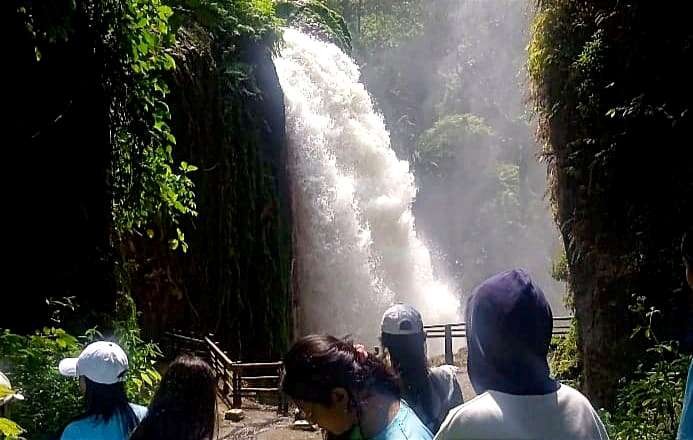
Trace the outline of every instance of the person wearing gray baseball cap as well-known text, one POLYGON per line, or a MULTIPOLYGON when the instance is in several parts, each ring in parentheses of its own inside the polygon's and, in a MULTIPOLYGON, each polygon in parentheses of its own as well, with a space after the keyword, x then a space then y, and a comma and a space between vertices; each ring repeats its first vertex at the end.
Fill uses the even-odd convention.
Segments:
POLYGON ((381 326, 381 341, 390 358, 392 366, 399 374, 403 398, 412 408, 425 425, 435 434, 450 410, 464 402, 460 386, 456 378, 456 367, 449 365, 429 368, 426 351, 426 337, 420 313, 410 305, 396 304, 388 309, 383 316, 381 326))
POLYGON ((146 415, 147 409, 142 406, 128 403, 124 383, 128 367, 128 358, 124 351, 115 342, 99 341, 88 345, 77 358, 63 359, 58 365, 59 372, 64 376, 79 377, 81 389, 85 396, 86 411, 66 426, 60 440, 88 439, 93 440, 126 440, 142 418, 146 415))

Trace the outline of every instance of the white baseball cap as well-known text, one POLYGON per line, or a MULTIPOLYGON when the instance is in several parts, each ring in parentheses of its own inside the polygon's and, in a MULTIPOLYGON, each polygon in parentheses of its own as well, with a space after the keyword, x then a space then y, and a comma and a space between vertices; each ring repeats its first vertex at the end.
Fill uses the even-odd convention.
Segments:
MULTIPOLYGON (((24 396, 19 393, 13 393, 0 398, 0 406, 2 406, 9 402, 13 400, 24 400, 24 396)), ((12 390, 12 387, 10 381, 4 373, 0 372, 0 384, 10 390, 12 390)))
POLYGON ((404 304, 396 304, 385 311, 382 319, 381 332, 394 335, 405 335, 420 334, 424 332, 422 319, 420 313, 410 305, 404 304))
POLYGON ((102 384, 113 384, 125 380, 125 373, 128 369, 128 359, 124 351, 116 343, 105 341, 99 341, 91 344, 86 347, 77 358, 66 358, 61 361, 58 368, 62 375, 71 377, 84 376, 94 382, 102 384))

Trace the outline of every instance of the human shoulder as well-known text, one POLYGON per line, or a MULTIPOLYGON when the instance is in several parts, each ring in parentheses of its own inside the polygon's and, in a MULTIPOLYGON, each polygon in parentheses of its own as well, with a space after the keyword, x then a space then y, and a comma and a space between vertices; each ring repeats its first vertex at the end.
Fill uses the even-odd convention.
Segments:
POLYGON ((492 394, 488 392, 485 392, 471 400, 451 409, 441 426, 435 439, 446 440, 456 440, 464 438, 484 438, 485 426, 493 423, 502 417, 502 412, 492 394))
POLYGON ((582 406, 591 410, 594 411, 590 401, 579 391, 569 386, 561 383, 559 388, 556 392, 557 398, 559 402, 563 402, 568 405, 575 406, 582 406))
POLYGON ((458 368, 452 365, 443 365, 429 369, 429 376, 434 387, 440 392, 446 390, 452 390, 456 384, 458 384, 457 378, 458 368))
POLYGON ((575 428, 577 430, 586 430, 589 438, 608 439, 608 435, 601 419, 597 411, 596 411, 587 397, 577 390, 567 385, 562 384, 557 391, 557 399, 560 406, 564 408, 564 413, 570 420, 579 421, 575 428))
POLYGON ((61 440, 74 440, 81 439, 85 438, 85 431, 88 427, 87 425, 91 422, 91 418, 86 418, 73 421, 66 426, 61 436, 61 440))
POLYGON ((421 421, 413 410, 402 399, 400 402, 400 408, 393 422, 380 434, 371 440, 432 440, 433 436, 431 432, 421 421))
POLYGON ((499 407, 493 395, 489 392, 485 392, 451 410, 446 420, 447 421, 454 417, 468 417, 471 415, 483 413, 496 413, 500 411, 499 407))

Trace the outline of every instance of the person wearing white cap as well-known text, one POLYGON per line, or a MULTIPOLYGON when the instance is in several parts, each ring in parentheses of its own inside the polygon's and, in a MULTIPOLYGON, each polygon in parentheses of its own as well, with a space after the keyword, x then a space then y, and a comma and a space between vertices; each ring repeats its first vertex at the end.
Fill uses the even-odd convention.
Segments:
POLYGON ((456 368, 450 364, 429 369, 426 351, 426 338, 420 313, 410 305, 396 304, 388 309, 383 316, 381 326, 381 341, 390 358, 393 368, 399 373, 403 397, 423 422, 433 433, 437 431, 450 409, 464 403, 460 386, 456 378, 456 368))
POLYGON ((86 411, 69 424, 62 433, 61 440, 87 439, 92 440, 126 440, 147 411, 145 407, 129 403, 126 396, 124 382, 128 367, 128 359, 124 351, 117 344, 107 341, 99 341, 88 345, 77 358, 62 359, 58 367, 61 374, 65 376, 79 377, 81 389, 85 395, 86 411))

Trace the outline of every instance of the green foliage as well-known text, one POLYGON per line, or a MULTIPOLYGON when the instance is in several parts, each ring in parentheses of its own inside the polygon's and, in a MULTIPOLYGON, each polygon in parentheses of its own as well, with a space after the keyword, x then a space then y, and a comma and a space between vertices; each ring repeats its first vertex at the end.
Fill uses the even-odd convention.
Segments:
POLYGON ((102 75, 106 91, 109 132, 112 162, 109 174, 112 190, 112 214, 116 232, 120 234, 141 231, 144 226, 156 224, 165 229, 172 224, 177 224, 181 218, 196 215, 192 183, 187 174, 192 170, 176 167, 173 152, 176 140, 169 126, 170 115, 166 100, 169 90, 164 77, 176 66, 170 51, 175 42, 174 33, 168 23, 174 11, 160 0, 91 0, 79 3, 72 0, 37 2, 21 0, 16 10, 34 42, 37 63, 41 62, 42 52, 53 46, 75 41, 93 48, 93 52, 100 57, 102 72, 92 72, 102 75), (86 21, 90 34, 80 28, 80 34, 76 36, 76 25, 86 21))
POLYGON ((351 8, 357 10, 358 22, 354 24, 360 50, 366 53, 375 53, 387 49, 393 49, 410 42, 424 33, 427 18, 425 2, 421 0, 386 0, 374 2, 359 2, 351 8))
POLYGON ((441 178, 445 177, 451 170, 461 166, 454 158, 464 159, 464 149, 487 148, 489 144, 493 142, 494 131, 486 124, 482 118, 472 114, 455 114, 445 116, 435 123, 433 127, 423 132, 418 141, 415 156, 416 164, 426 172, 441 178))
MULTIPOLYGON (((5 417, 0 417, 0 439, 4 438, 10 440, 18 439, 25 430, 15 422, 5 417)), ((16 393, 14 390, 4 385, 0 385, 0 405, 6 405, 10 403, 2 401, 6 398, 12 396, 16 393)))
MULTIPOLYGON (((633 333, 632 338, 644 339, 650 347, 643 350, 639 363, 633 372, 619 381, 615 407, 612 411, 601 410, 600 415, 607 428, 610 438, 617 440, 632 440, 636 439, 655 440, 674 438, 681 412, 681 404, 691 357, 679 351, 676 343, 658 343, 652 329, 654 320, 661 312, 650 306, 645 306, 644 297, 638 297, 631 309, 640 323, 633 333)), ((580 357, 577 348, 577 323, 573 319, 569 333, 563 338, 553 338, 549 361, 552 375, 563 382, 579 388, 582 382, 580 357)))
POLYGON ((564 383, 576 388, 580 388, 581 380, 581 365, 577 342, 578 341, 577 320, 573 318, 568 332, 563 338, 556 337, 552 338, 550 354, 549 355, 549 364, 552 376, 564 383))
POLYGON ((359 43, 365 50, 372 51, 398 47, 421 35, 424 30, 425 7, 423 2, 419 0, 408 0, 404 1, 389 2, 384 9, 371 6, 371 10, 367 12, 361 19, 361 23, 359 43))
POLYGON ((554 280, 559 281, 565 284, 564 306, 569 310, 574 311, 574 300, 573 295, 569 288, 569 267, 567 257, 565 250, 561 248, 561 250, 554 257, 551 263, 551 276, 554 280))
POLYGON ((161 377, 155 367, 157 362, 163 358, 163 354, 157 344, 143 340, 137 319, 137 312, 134 302, 130 296, 122 295, 118 305, 118 318, 113 324, 113 337, 128 355, 129 370, 126 388, 130 401, 146 406, 153 396, 155 392, 161 377))
MULTIPOLYGON (((164 227, 168 224, 176 224, 183 215, 196 215, 192 183, 187 174, 193 170, 188 167, 174 168, 173 149, 176 141, 169 126, 170 114, 165 100, 169 90, 164 78, 165 73, 175 68, 175 62, 168 52, 174 43, 174 35, 168 23, 173 10, 159 0, 129 0, 123 3, 122 21, 116 22, 118 53, 122 58, 123 76, 126 80, 127 94, 116 99, 123 99, 120 116, 115 114, 112 121, 115 125, 114 136, 113 184, 114 188, 113 211, 116 230, 121 233, 139 229, 155 222, 164 227)), ((175 243, 179 242, 182 232, 176 227, 175 243)))
POLYGON ((32 335, 24 336, 13 334, 6 330, 0 336, 0 361, 4 370, 16 388, 22 391, 26 400, 13 403, 13 418, 27 430, 27 437, 34 439, 40 439, 59 432, 71 418, 79 414, 82 404, 77 381, 60 376, 56 367, 63 358, 79 354, 81 346, 76 338, 59 329, 53 328, 46 328, 32 335))
POLYGON ((327 6, 323 0, 316 0, 300 1, 292 0, 290 1, 282 1, 277 4, 277 14, 281 17, 287 20, 288 25, 298 28, 305 32, 334 43, 346 52, 351 51, 351 37, 345 21, 340 14, 327 6))
MULTIPOLYGON (((25 336, 14 334, 6 330, 0 335, 0 365, 12 382, 25 395, 25 400, 13 403, 13 418, 26 430, 28 438, 40 440, 60 432, 69 421, 83 411, 83 404, 77 380, 63 377, 57 372, 57 366, 62 358, 78 356, 84 345, 94 340, 101 339, 101 335, 95 328, 77 338, 58 328, 45 328, 33 335, 25 336)), ((115 338, 128 354, 130 367, 126 386, 129 398, 134 402, 147 405, 161 376, 153 369, 154 362, 161 354, 156 345, 142 341, 139 336, 139 331, 128 322, 116 325, 115 338)))
POLYGON ((248 42, 255 43, 261 42, 273 50, 275 49, 279 30, 282 20, 277 17, 275 10, 275 3, 271 0, 174 0, 178 10, 189 20, 193 20, 203 25, 215 35, 217 55, 221 66, 220 72, 223 77, 223 88, 224 98, 229 99, 225 89, 233 90, 240 95, 249 99, 260 93, 253 81, 252 66, 241 60, 242 50, 248 42))
MULTIPOLYGON (((186 258, 182 265, 175 263, 169 266, 179 292, 191 301, 182 305, 189 306, 197 325, 215 333, 236 357, 263 359, 280 355, 289 343, 290 320, 289 285, 291 239, 281 196, 284 188, 280 156, 283 152, 283 97, 271 63, 271 56, 278 48, 279 26, 283 21, 276 17, 274 2, 263 0, 174 0, 171 4, 176 13, 172 26, 178 29, 178 44, 174 52, 178 66, 174 76, 177 84, 184 84, 171 103, 175 118, 175 129, 180 129, 181 149, 191 157, 199 158, 212 171, 194 175, 198 204, 209 214, 195 220, 195 230, 184 232, 191 244, 207 250, 204 258, 186 258), (247 343, 252 332, 256 342, 247 343)), ((167 270, 151 270, 168 285, 167 270)), ((157 261, 164 266, 171 262, 162 258, 157 261)), ((152 267, 147 262, 138 267, 152 267)), ((131 283, 125 274, 124 284, 131 283)), ((152 327, 160 321, 154 317, 152 327)), ((130 262, 122 266, 128 271, 130 262)))
POLYGON ((4 438, 10 440, 19 439, 21 435, 24 431, 18 424, 7 418, 0 417, 0 438, 4 438))
POLYGON ((682 408, 681 406, 691 357, 679 351, 677 342, 660 342, 654 332, 655 321, 662 316, 662 311, 648 303, 645 297, 634 295, 629 309, 636 318, 637 323, 631 335, 631 339, 644 342, 646 348, 642 353, 634 372, 620 380, 614 409, 610 413, 605 411, 605 421, 611 438, 618 440, 642 439, 651 440, 675 437, 682 408))
POLYGON ((567 257, 565 252, 560 252, 554 259, 552 262, 552 267, 551 274, 554 279, 558 281, 567 282, 568 280, 568 264, 567 257))
POLYGON ((673 3, 665 8, 650 2, 611 2, 539 0, 528 51, 528 68, 532 83, 532 96, 549 173, 549 192, 564 239, 574 292, 582 316, 592 316, 590 340, 585 342, 585 380, 595 399, 606 405, 614 404, 614 385, 620 376, 633 374, 642 357, 643 343, 648 332, 659 335, 654 344, 675 338, 681 329, 686 294, 661 294, 665 292, 686 292, 677 244, 693 213, 693 149, 678 147, 688 144, 693 132, 691 105, 693 98, 692 68, 679 62, 693 55, 692 32, 687 19, 693 12, 690 2, 673 3), (651 301, 643 316, 655 309, 665 317, 641 328, 637 337, 628 339, 635 327, 629 318, 615 322, 605 317, 627 316, 632 291, 651 301), (609 362, 589 361, 610 356, 609 362))
POLYGON ((621 381, 614 410, 606 415, 605 422, 611 438, 617 440, 630 440, 635 439, 654 440, 674 438, 676 433, 681 413, 681 407, 688 369, 691 358, 677 350, 676 344, 664 343, 658 344, 647 350, 648 357, 654 357, 655 361, 648 366, 644 363, 640 363, 635 372, 634 379, 621 381))
POLYGON ((172 0, 169 4, 173 4, 177 11, 177 26, 187 20, 191 20, 218 34, 234 43, 226 48, 229 54, 234 54, 242 41, 265 41, 271 46, 276 39, 279 26, 283 23, 277 16, 275 11, 276 5, 272 0, 172 0))

